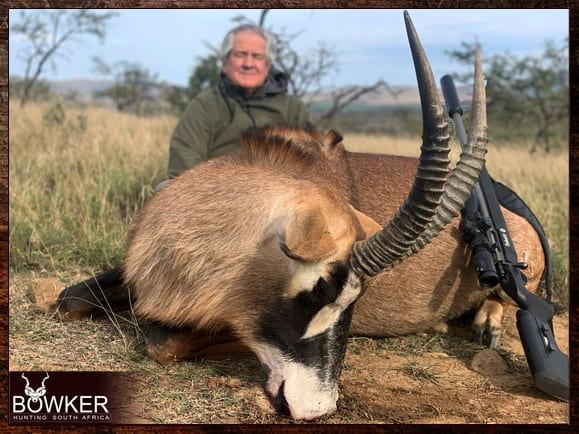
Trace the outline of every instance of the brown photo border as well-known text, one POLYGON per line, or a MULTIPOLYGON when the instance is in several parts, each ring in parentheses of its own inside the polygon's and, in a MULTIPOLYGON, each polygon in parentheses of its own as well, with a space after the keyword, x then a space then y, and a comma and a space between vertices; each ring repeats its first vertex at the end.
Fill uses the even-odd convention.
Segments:
POLYGON ((132 8, 258 8, 342 8, 346 9, 385 8, 400 9, 407 8, 432 9, 525 8, 531 9, 552 8, 569 9, 569 22, 570 130, 569 134, 570 234, 570 284, 569 339, 571 376, 570 419, 569 425, 373 425, 159 425, 114 425, 76 426, 70 425, 42 427, 43 432, 119 432, 124 433, 169 431, 176 432, 380 432, 494 432, 573 432, 579 429, 577 408, 578 388, 577 375, 578 361, 576 348, 579 343, 577 291, 578 285, 579 259, 577 236, 579 218, 574 208, 579 202, 579 121, 578 117, 579 85, 577 81, 579 65, 578 47, 579 5, 578 1, 470 0, 389 0, 322 0, 312 1, 290 0, 259 0, 255 1, 227 0, 168 1, 158 0, 9 0, 0 6, 0 431, 5 432, 34 432, 34 427, 8 426, 8 338, 9 238, 8 217, 9 213, 8 174, 9 159, 8 146, 8 41, 9 33, 8 10, 26 8, 132 8))

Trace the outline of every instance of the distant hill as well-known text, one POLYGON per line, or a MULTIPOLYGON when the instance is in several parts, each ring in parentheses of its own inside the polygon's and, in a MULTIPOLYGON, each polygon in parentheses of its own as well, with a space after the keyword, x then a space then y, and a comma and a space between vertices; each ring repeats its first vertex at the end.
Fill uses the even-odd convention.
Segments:
MULTIPOLYGON (((382 88, 373 93, 364 95, 350 105, 346 111, 358 111, 375 110, 379 108, 413 108, 418 109, 420 106, 420 101, 418 88, 413 86, 391 86, 392 93, 388 89, 382 88)), ((314 96, 308 100, 315 109, 322 111, 330 105, 332 100, 332 92, 324 92, 314 96)), ((457 88, 460 99, 469 107, 472 96, 472 89, 467 86, 457 88)), ((440 93, 441 100, 443 100, 442 94, 440 93)), ((339 89, 333 92, 339 92, 339 89)))
MULTIPOLYGON (((392 86, 392 90, 396 95, 383 88, 378 89, 376 92, 364 95, 355 102, 370 106, 410 105, 419 104, 419 100, 418 89, 411 86, 392 86)), ((319 103, 332 100, 332 93, 348 89, 344 87, 331 91, 324 92, 314 96, 309 100, 313 103, 319 103)))
MULTIPOLYGON (((401 107, 418 108, 420 103, 417 86, 391 86, 394 94, 383 88, 371 94, 367 94, 358 99, 348 107, 348 111, 360 111, 373 110, 386 107, 401 107)), ((90 102, 93 98, 94 93, 105 89, 113 85, 113 81, 107 80, 81 79, 61 80, 48 82, 52 91, 58 94, 65 95, 75 95, 77 100, 85 102, 90 102)), ((330 106, 332 99, 332 91, 326 91, 311 97, 304 99, 312 104, 312 108, 316 111, 322 111, 330 106)), ((470 102, 472 91, 469 87, 459 87, 458 89, 461 100, 470 102)))
POLYGON ((102 80, 84 79, 80 78, 80 79, 49 81, 48 83, 52 92, 59 94, 66 95, 76 94, 78 98, 84 101, 92 99, 95 92, 104 90, 112 86, 113 82, 109 80, 102 80))

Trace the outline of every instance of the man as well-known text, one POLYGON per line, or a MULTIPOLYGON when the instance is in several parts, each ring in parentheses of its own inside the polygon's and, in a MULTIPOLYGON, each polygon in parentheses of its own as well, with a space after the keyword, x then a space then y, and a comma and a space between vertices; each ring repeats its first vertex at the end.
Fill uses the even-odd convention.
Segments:
POLYGON ((288 124, 306 126, 309 122, 309 114, 304 104, 296 97, 287 94, 287 75, 272 68, 276 50, 274 36, 258 26, 244 24, 228 32, 223 41, 220 52, 222 67, 219 84, 200 93, 190 102, 171 136, 168 174, 169 178, 174 178, 189 168, 204 160, 220 156, 240 149, 240 134, 249 127, 259 127, 270 125, 288 124))

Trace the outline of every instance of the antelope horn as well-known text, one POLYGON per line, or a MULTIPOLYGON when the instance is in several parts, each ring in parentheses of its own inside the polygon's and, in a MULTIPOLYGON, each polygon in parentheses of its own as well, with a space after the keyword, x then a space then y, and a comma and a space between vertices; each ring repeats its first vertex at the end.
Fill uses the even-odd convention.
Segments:
POLYGON ((486 97, 479 47, 477 47, 475 54, 474 82, 470 124, 466 143, 461 153, 460 158, 452 174, 449 179, 439 207, 430 224, 405 256, 401 260, 416 253, 426 245, 456 216, 460 213, 474 186, 478 179, 481 169, 485 162, 486 147, 488 140, 487 134, 486 97))
POLYGON ((415 254, 431 242, 450 221, 460 213, 474 186, 478 179, 481 169, 485 162, 486 147, 487 141, 486 99, 479 48, 477 47, 475 54, 475 62, 473 96, 471 112, 471 122, 467 136, 467 142, 462 150, 459 160, 453 172, 449 178, 443 195, 441 199, 441 203, 429 225, 407 252, 395 262, 400 263, 406 258, 415 254))
POLYGON ((24 376, 24 373, 22 373, 21 376, 26 382, 26 386, 24 387, 30 387, 29 383, 29 379, 28 381, 27 377, 24 376))
POLYGON ((373 276, 391 267, 411 246, 427 227, 434 215, 444 191, 444 185, 449 172, 449 129, 439 97, 436 84, 426 55, 407 10, 404 14, 407 33, 415 67, 420 96, 423 120, 422 146, 416 176, 410 192, 391 221, 381 230, 366 240, 354 244, 349 265, 359 274, 373 276))
POLYGON ((46 377, 42 380, 41 387, 44 388, 45 381, 49 378, 49 374, 47 373, 46 372, 46 377))

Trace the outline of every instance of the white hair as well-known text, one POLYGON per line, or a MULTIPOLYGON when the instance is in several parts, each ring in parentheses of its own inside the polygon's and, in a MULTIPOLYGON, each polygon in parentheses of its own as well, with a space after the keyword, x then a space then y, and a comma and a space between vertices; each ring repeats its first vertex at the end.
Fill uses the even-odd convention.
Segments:
POLYGON ((233 47, 233 40, 235 35, 243 31, 250 31, 263 37, 266 42, 265 56, 268 63, 270 66, 275 61, 276 53, 276 40, 273 34, 262 27, 251 24, 242 24, 229 31, 225 36, 222 43, 220 53, 220 58, 223 63, 226 60, 230 53, 233 47))

